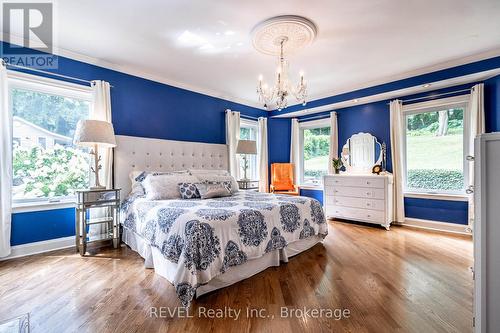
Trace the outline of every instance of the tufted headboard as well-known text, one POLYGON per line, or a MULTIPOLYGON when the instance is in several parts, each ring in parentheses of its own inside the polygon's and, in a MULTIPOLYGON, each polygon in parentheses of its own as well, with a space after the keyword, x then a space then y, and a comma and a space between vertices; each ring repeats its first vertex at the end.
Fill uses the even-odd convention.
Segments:
POLYGON ((144 171, 168 171, 192 169, 217 169, 228 170, 228 152, 227 145, 156 139, 137 137, 117 135, 116 140, 117 146, 114 151, 114 186, 122 189, 122 199, 126 197, 131 189, 129 177, 130 172, 135 170, 144 171))

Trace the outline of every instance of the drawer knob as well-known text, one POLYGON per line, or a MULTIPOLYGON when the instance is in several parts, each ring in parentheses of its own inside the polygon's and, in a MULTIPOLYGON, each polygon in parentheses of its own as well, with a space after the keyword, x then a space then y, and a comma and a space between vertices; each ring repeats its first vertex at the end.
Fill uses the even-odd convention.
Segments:
POLYGON ((371 183, 368 181, 365 183, 369 185, 371 183))
POLYGON ((365 204, 368 206, 370 206, 370 203, 365 204))
POLYGON ((366 192, 367 195, 369 196, 371 193, 370 192, 366 192))
POLYGON ((367 214, 367 217, 371 217, 371 215, 369 214, 367 214))

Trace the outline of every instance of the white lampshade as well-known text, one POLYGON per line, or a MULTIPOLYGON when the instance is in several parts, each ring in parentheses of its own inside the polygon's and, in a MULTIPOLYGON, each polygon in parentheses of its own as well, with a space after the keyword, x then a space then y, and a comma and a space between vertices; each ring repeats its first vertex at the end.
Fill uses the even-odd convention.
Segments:
POLYGON ((257 154, 257 152, 256 141, 248 140, 239 140, 238 143, 236 153, 241 154, 257 154))
POLYGON ((74 143, 81 146, 92 146, 97 145, 107 147, 115 147, 116 145, 114 131, 112 123, 104 121, 96 120, 80 120, 76 127, 74 138, 74 143))

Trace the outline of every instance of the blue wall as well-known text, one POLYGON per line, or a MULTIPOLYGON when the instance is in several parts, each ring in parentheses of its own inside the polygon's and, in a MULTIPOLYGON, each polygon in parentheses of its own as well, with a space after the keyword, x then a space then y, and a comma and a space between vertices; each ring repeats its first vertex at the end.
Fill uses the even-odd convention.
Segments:
MULTIPOLYGON (((58 57, 59 68, 53 72, 89 80, 106 80, 114 86, 111 93, 115 134, 212 143, 225 143, 224 110, 229 108, 240 111, 243 115, 266 116, 264 111, 240 104, 174 87, 149 80, 66 58, 58 57)), ((48 211, 13 214, 11 244, 16 245, 74 235, 74 209, 57 209, 48 211)), ((389 115, 388 108, 384 101, 337 110, 339 122, 339 140, 341 144, 351 135, 360 131, 370 132, 390 147, 389 132, 389 115)), ((500 67, 500 57, 486 60, 398 81, 309 102, 307 108, 338 102, 430 82, 464 75, 500 67)), ((466 209, 462 204, 406 198, 407 214, 419 218, 447 216, 456 223, 463 223, 466 209)), ((290 132, 290 119, 269 118, 268 123, 269 151, 269 162, 289 162, 290 132)), ((500 76, 485 81, 485 96, 487 131, 500 131, 500 76)), ((302 190, 301 194, 322 200, 322 191, 302 190)), ((290 112, 304 108, 300 106, 291 106, 284 112, 290 112)), ((388 159, 388 166, 391 171, 390 153, 388 159)), ((272 116, 278 113, 274 110, 272 116)))
POLYGON ((455 223, 457 224, 468 225, 468 203, 465 201, 434 200, 415 198, 405 198, 405 216, 414 218, 437 221, 455 223))
MULTIPOLYGON (((213 143, 225 143, 225 131, 224 110, 229 109, 240 111, 242 115, 258 116, 266 116, 266 111, 225 100, 208 96, 100 67, 62 57, 58 57, 58 69, 53 72, 86 80, 104 80, 109 82, 113 87, 111 91, 113 124, 116 134, 177 140, 213 143)), ((74 214, 68 210, 51 210, 49 211, 13 214, 11 244, 16 245, 74 235, 74 214)), ((24 49, 17 53, 26 52, 37 53, 30 50, 24 49)))
MULTIPOLYGON (((339 137, 339 152, 348 138, 353 134, 360 132, 368 132, 376 136, 379 141, 387 143, 387 169, 392 172, 392 162, 390 150, 390 118, 388 100, 384 101, 354 106, 337 110, 339 137)), ((469 74, 472 69, 482 70, 500 67, 500 57, 495 58, 455 68, 410 79, 403 80, 346 94, 334 96, 308 103, 307 107, 313 107, 360 97, 376 93, 383 92, 387 89, 395 90, 432 81, 438 78, 449 78, 455 76, 469 74)), ((440 221, 461 224, 467 224, 468 205, 464 202, 424 199, 405 198, 405 213, 407 217, 440 221)), ((289 162, 290 129, 286 132, 287 138, 279 137, 285 132, 284 125, 290 127, 290 120, 285 119, 269 118, 270 162, 289 162), (280 140, 276 145, 273 140, 280 140)), ((486 127, 487 131, 500 131, 500 75, 483 82, 485 86, 485 107, 486 127)), ((435 95, 458 90, 468 89, 478 82, 407 96, 400 96, 401 99, 410 99, 420 97, 426 97, 431 98, 435 95)), ((302 190, 301 194, 315 198, 322 197, 322 190, 302 190)), ((289 113, 305 107, 301 106, 294 106, 284 111, 289 113)), ((329 111, 314 115, 329 117, 329 111)), ((276 115, 283 112, 272 111, 276 115)), ((308 116, 298 117, 303 120, 308 116)), ((451 94, 445 97, 453 96, 458 94, 451 94)))
POLYGON ((12 246, 58 238, 71 236, 75 235, 75 209, 71 208, 66 208, 64 209, 59 209, 34 212, 19 213, 13 214, 12 219, 11 244, 12 246))
POLYGON ((496 132, 500 131, 500 75, 489 79, 484 82, 485 88, 485 112, 486 132, 496 132))

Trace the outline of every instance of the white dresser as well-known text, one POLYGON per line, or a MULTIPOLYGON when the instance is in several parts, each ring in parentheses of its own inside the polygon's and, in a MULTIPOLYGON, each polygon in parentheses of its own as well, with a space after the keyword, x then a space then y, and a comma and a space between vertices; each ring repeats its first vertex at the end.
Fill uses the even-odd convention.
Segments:
POLYGON ((388 230, 392 221, 392 190, 393 176, 390 174, 379 175, 369 174, 358 174, 343 173, 332 175, 325 175, 323 179, 324 188, 323 195, 325 213, 327 218, 338 218, 375 224, 380 224, 388 230))

